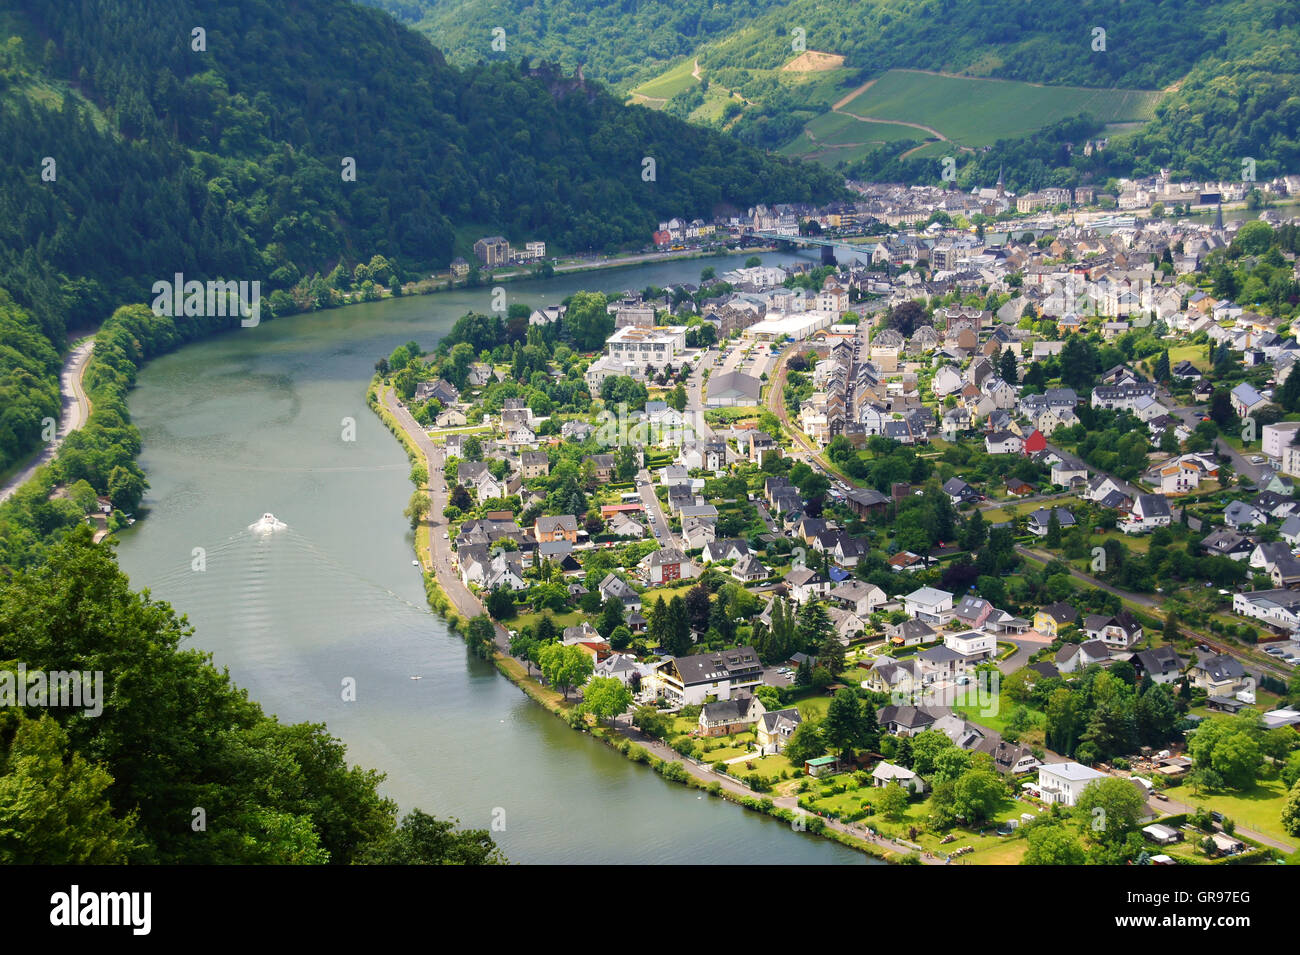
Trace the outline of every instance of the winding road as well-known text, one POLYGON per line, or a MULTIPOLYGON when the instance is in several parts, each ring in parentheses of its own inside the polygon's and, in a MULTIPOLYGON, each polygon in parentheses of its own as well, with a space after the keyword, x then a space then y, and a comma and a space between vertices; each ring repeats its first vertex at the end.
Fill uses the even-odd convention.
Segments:
POLYGON ((46 444, 33 461, 9 478, 0 490, 0 502, 5 501, 33 476, 37 469, 52 460, 67 435, 84 426, 90 414, 91 403, 83 388, 82 378, 94 345, 94 339, 90 338, 73 347, 60 373, 60 386, 62 402, 61 420, 54 440, 46 444))

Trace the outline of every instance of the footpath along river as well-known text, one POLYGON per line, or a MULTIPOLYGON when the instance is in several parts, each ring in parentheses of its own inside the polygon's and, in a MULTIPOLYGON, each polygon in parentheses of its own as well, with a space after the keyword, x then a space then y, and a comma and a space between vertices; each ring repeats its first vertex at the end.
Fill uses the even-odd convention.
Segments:
MULTIPOLYGON (((143 437, 142 464, 151 483, 145 518, 122 534, 119 556, 134 585, 172 603, 197 628, 191 644, 210 653, 265 709, 286 721, 322 721, 347 744, 350 761, 388 773, 383 789, 405 810, 416 806, 475 828, 505 822, 493 835, 512 861, 523 863, 871 863, 863 854, 663 779, 543 711, 489 665, 469 658, 462 641, 427 609, 403 510, 411 490, 405 453, 364 403, 375 360, 411 338, 430 349, 467 310, 488 311, 490 288, 366 304, 268 322, 184 348, 147 365, 129 402, 143 437), (271 511, 287 529, 261 536, 247 527, 271 511), (356 701, 343 702, 342 685, 355 679, 356 701), (355 422, 355 440, 345 440, 346 418, 355 422)), ((701 267, 733 268, 744 259, 730 256, 507 284, 508 299, 540 307, 582 288, 609 291, 698 280, 701 267)), ((761 257, 772 265, 797 257, 773 253, 761 257)))

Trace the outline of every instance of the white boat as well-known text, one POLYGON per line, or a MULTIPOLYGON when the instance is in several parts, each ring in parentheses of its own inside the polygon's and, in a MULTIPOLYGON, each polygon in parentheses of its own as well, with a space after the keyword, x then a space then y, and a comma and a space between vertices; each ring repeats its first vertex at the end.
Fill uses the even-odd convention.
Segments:
POLYGON ((279 520, 271 513, 267 512, 262 515, 260 519, 249 526, 249 530, 258 533, 271 533, 287 529, 287 524, 279 520))

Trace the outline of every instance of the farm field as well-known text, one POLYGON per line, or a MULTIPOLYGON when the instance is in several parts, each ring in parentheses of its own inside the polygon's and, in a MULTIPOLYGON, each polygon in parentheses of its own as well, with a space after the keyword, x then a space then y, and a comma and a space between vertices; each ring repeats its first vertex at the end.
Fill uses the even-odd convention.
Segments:
POLYGON ((697 83, 693 75, 694 63, 692 59, 685 59, 658 76, 631 91, 633 98, 641 97, 652 100, 667 100, 697 83))
MULTIPOLYGON (((841 109, 857 116, 929 126, 958 143, 969 146, 989 145, 1002 138, 1023 136, 1063 118, 1085 111, 1104 123, 1142 122, 1151 119, 1159 92, 1139 90, 1118 90, 1041 86, 1029 83, 951 76, 907 70, 889 70, 841 109)), ((912 129, 913 138, 922 138, 923 132, 912 129)))

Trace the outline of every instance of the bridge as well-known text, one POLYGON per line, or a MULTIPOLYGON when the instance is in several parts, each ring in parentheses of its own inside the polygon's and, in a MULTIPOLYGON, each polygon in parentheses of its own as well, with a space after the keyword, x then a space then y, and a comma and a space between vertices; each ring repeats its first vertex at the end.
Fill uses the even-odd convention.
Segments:
POLYGON ((860 254, 870 254, 871 248, 851 243, 849 239, 873 238, 864 234, 830 237, 781 234, 773 230, 760 230, 750 234, 759 237, 777 242, 783 242, 793 245, 802 245, 819 246, 822 250, 821 256, 823 264, 835 264, 834 248, 844 248, 860 254))

